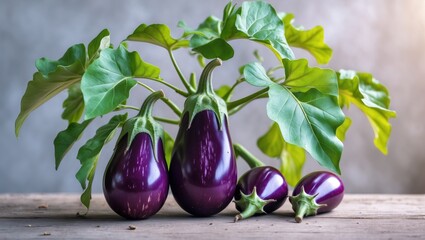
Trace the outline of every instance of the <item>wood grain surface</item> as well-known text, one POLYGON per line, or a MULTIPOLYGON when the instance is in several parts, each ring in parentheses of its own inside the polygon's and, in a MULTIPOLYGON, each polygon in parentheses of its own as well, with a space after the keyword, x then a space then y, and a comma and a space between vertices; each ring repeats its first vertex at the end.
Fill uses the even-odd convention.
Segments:
POLYGON ((295 223, 288 200, 282 208, 270 215, 259 216, 233 223, 233 217, 237 213, 232 202, 223 212, 215 216, 206 218, 196 218, 189 215, 179 208, 171 195, 159 213, 147 220, 135 221, 128 221, 116 215, 106 204, 103 195, 97 194, 93 196, 92 207, 87 215, 81 216, 77 213, 86 213, 79 201, 79 195, 75 194, 0 194, 0 239, 155 239, 280 239, 325 239, 425 239, 425 195, 346 195, 340 206, 332 212, 312 217, 305 218, 302 223, 295 223))

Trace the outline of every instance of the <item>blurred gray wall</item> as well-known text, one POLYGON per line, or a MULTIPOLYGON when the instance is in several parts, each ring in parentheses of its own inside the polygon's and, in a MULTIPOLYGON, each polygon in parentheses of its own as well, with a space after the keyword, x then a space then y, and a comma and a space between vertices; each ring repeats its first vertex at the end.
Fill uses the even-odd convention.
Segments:
MULTIPOLYGON (((80 187, 74 176, 80 165, 76 159, 77 147, 69 152, 58 171, 54 171, 53 139, 59 131, 66 128, 67 123, 60 119, 61 105, 66 95, 61 94, 32 113, 23 126, 18 140, 14 135, 14 121, 19 112, 21 97, 35 69, 34 64, 36 59, 44 56, 53 59, 59 58, 70 45, 81 42, 87 43, 105 27, 111 31, 113 44, 117 44, 129 34, 141 23, 164 23, 170 26, 175 37, 182 33, 176 26, 178 20, 185 20, 188 25, 195 27, 208 15, 221 16, 223 7, 227 1, 169 0, 155 1, 151 0, 137 1, 72 0, 68 1, 40 0, 31 1, 15 0, 0 0, 0 65, 1 69, 0 106, 0 192, 80 192, 80 187)), ((347 112, 354 122, 348 134, 341 162, 343 176, 348 192, 359 193, 425 193, 425 147, 424 143, 425 87, 425 0, 358 0, 354 1, 336 0, 309 1, 304 0, 269 1, 280 11, 293 12, 296 17, 296 22, 309 28, 319 24, 325 28, 326 41, 334 49, 334 55, 329 67, 336 69, 350 69, 371 72, 388 87, 392 97, 391 107, 398 112, 398 118, 392 121, 393 129, 388 156, 381 155, 373 145, 373 133, 365 117, 354 107, 347 112)), ((230 119, 234 141, 245 145, 268 163, 277 165, 277 161, 263 156, 256 148, 256 138, 265 132, 270 123, 265 114, 265 101, 257 101, 230 119)), ((255 60, 251 53, 255 48, 271 59, 269 65, 277 63, 261 46, 240 41, 233 43, 236 49, 236 57, 215 70, 215 86, 234 80, 238 76, 236 67, 255 60)), ((130 48, 138 51, 145 60, 161 67, 165 80, 178 84, 178 79, 166 54, 162 49, 143 44, 130 43, 130 48)), ((182 50, 175 54, 186 76, 192 71, 201 72, 195 60, 182 50)), ((103 151, 98 167, 94 184, 94 192, 101 192, 101 179, 106 163, 110 156, 113 143, 103 151)), ((133 92, 132 104, 139 105, 147 93, 137 87, 133 92)), ((303 173, 322 168, 314 161, 309 159, 303 173)), ((76 145, 81 145, 95 132, 95 123, 76 145)), ((173 116, 163 104, 155 113, 166 116, 173 116)), ((249 93, 254 90, 248 87, 240 89, 236 98, 249 93)), ((246 164, 238 160, 240 172, 247 170, 246 164)), ((166 129, 175 135, 177 128, 167 125, 166 129)), ((299 57, 309 56, 301 51, 296 51, 299 57)), ((176 96, 178 104, 182 104, 184 100, 176 96)), ((174 96, 168 89, 164 89, 168 95, 174 96)), ((109 118, 97 122, 99 126, 109 118)))

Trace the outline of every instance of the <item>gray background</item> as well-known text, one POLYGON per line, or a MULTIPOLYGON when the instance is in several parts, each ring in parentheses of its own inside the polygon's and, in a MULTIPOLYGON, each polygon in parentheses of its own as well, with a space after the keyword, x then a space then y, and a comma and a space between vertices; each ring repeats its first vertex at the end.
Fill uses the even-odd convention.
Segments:
MULTIPOLYGON (((67 123, 60 119, 61 105, 66 95, 61 94, 32 113, 23 126, 18 140, 14 135, 14 122, 19 110, 21 97, 35 69, 34 63, 37 58, 44 57, 58 59, 72 43, 87 43, 105 27, 111 31, 113 44, 117 44, 129 34, 141 23, 164 23, 171 26, 173 35, 177 36, 182 33, 176 26, 178 20, 185 20, 189 26, 195 27, 209 14, 220 16, 226 1, 168 0, 123 1, 83 0, 60 1, 46 0, 28 1, 18 0, 12 1, 0 0, 0 65, 1 69, 0 108, 1 135, 0 140, 0 192, 80 192, 80 187, 74 176, 80 165, 76 158, 77 148, 71 150, 58 171, 54 170, 53 140, 57 133, 65 128, 67 123)), ((344 68, 371 72, 388 87, 392 97, 391 107, 398 112, 398 118, 392 121, 393 131, 389 146, 389 156, 384 156, 373 146, 373 133, 365 117, 354 107, 347 112, 354 122, 348 134, 341 162, 343 176, 348 192, 359 193, 425 193, 425 148, 422 140, 424 136, 425 94, 424 78, 425 74, 425 0, 361 0, 352 1, 330 0, 320 1, 281 0, 271 1, 277 10, 295 13, 297 23, 308 28, 323 24, 327 43, 334 49, 334 55, 329 67, 336 69, 344 68)), ((259 100, 230 119, 234 142, 241 142, 268 163, 277 165, 277 161, 262 156, 255 146, 256 138, 265 132, 269 125, 265 112, 265 101, 259 100)), ((270 60, 266 64, 273 65, 277 64, 262 46, 235 40, 236 56, 215 71, 215 85, 232 82, 237 76, 237 66, 254 60, 251 53, 256 48, 270 60)), ((138 51, 145 60, 161 67, 163 76, 167 81, 178 84, 178 79, 164 50, 144 44, 131 44, 130 48, 138 51)), ((201 72, 195 60, 182 50, 175 53, 186 76, 192 71, 201 72)), ((101 192, 101 177, 114 145, 110 144, 102 153, 94 185, 94 192, 101 192)), ((138 106, 147 93, 138 87, 132 91, 133 97, 130 102, 138 106)), ((82 145, 108 117, 95 123, 77 144, 82 145)), ((321 168, 315 161, 309 159, 303 173, 321 168)), ((155 113, 165 116, 173 115, 162 103, 155 113)), ((255 90, 248 87, 238 89, 237 98, 255 90)), ((240 173, 247 169, 246 164, 238 160, 240 173)), ((166 129, 175 134, 176 127, 165 125, 166 129)), ((303 51, 295 51, 298 57, 308 56, 303 51)), ((176 96, 178 104, 182 105, 183 99, 176 96)), ((170 91, 164 88, 167 94, 174 97, 170 91)))

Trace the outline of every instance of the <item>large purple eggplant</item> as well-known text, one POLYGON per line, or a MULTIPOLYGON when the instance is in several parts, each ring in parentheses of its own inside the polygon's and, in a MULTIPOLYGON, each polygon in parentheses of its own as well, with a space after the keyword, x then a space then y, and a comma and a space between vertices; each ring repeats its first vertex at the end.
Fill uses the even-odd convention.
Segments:
POLYGON ((316 214, 330 211, 338 206, 342 200, 344 195, 344 186, 342 180, 336 175, 330 172, 322 171, 317 171, 304 176, 298 183, 294 189, 293 194, 289 199, 292 205, 292 207, 295 213, 295 219, 297 223, 301 222, 304 216, 316 215, 316 214))
POLYGON ((161 209, 168 195, 168 175, 163 146, 163 131, 161 126, 155 121, 151 115, 153 104, 164 94, 160 91, 154 93, 147 97, 141 108, 140 112, 137 116, 126 121, 124 125, 113 155, 107 166, 104 176, 104 183, 103 188, 105 197, 111 209, 123 217, 129 219, 144 219, 153 215, 161 209))
POLYGON ((225 102, 214 93, 211 81, 211 74, 213 69, 217 66, 221 65, 221 60, 217 59, 209 63, 205 68, 201 76, 197 92, 193 95, 188 97, 185 103, 184 113, 174 145, 169 172, 170 184, 172 192, 177 203, 186 211, 195 216, 210 216, 218 213, 226 207, 231 201, 233 197, 236 185, 237 177, 237 168, 228 127, 227 116, 227 110, 225 102))
POLYGON ((282 174, 275 168, 268 166, 254 167, 240 177, 236 188, 235 197, 236 208, 241 213, 235 216, 235 222, 239 220, 248 218, 256 214, 266 214, 275 211, 283 205, 288 195, 288 186, 282 174))

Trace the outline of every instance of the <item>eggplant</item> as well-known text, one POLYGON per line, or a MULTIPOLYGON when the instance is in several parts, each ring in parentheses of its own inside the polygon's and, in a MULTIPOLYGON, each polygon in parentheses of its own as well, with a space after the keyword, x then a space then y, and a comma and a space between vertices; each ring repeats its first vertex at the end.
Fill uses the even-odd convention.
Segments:
POLYGON ((299 223, 302 222, 304 216, 309 216, 331 211, 341 203, 344 195, 344 185, 341 179, 333 173, 325 171, 316 171, 318 172, 313 172, 305 176, 298 182, 293 191, 293 193, 289 200, 295 213, 295 221, 299 223))
POLYGON ((230 203, 234 195, 237 179, 237 168, 228 125, 227 114, 227 108, 225 102, 219 97, 214 92, 211 81, 212 70, 217 66, 221 65, 221 60, 215 59, 206 66, 201 75, 197 92, 187 98, 183 111, 183 115, 173 149, 169 173, 170 185, 174 198, 181 208, 190 214, 201 217, 211 216, 220 212, 230 203))
POLYGON ((136 117, 130 119, 125 122, 113 155, 106 168, 103 180, 103 190, 107 203, 114 212, 127 219, 144 219, 153 215, 159 211, 164 204, 168 194, 169 185, 168 182, 168 175, 163 145, 163 130, 160 124, 155 121, 151 115, 153 104, 160 98, 164 96, 163 92, 159 91, 148 96, 143 104, 139 113, 136 117))
POLYGON ((269 166, 263 166, 257 167, 251 169, 241 176, 236 186, 235 199, 236 208, 241 214, 236 215, 234 220, 235 222, 239 220, 248 218, 256 214, 265 214, 272 213, 283 205, 287 198, 288 194, 288 186, 286 181, 282 174, 276 168, 269 166))

